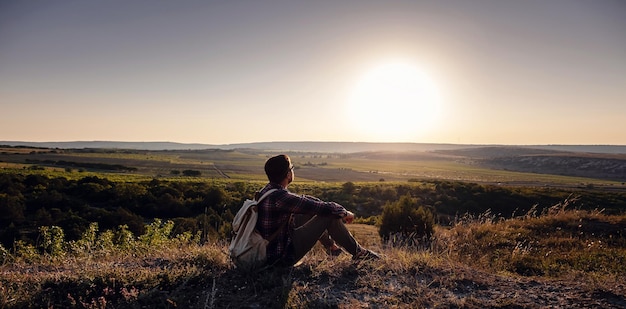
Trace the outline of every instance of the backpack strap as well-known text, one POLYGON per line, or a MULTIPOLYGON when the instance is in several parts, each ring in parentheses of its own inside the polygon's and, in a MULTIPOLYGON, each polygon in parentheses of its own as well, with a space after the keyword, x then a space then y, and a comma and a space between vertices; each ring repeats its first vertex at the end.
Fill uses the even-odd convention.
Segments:
POLYGON ((265 193, 257 200, 256 199, 257 204, 261 202, 261 201, 267 197, 272 193, 278 190, 276 189, 271 189, 269 190, 265 193))
MULTIPOLYGON (((285 226, 289 220, 286 220, 288 221, 283 222, 279 228, 266 240, 269 242, 270 242, 275 238, 277 237, 280 232, 285 226)), ((265 193, 257 200, 257 204, 258 204, 272 193, 278 190, 276 189, 270 189, 265 193)))

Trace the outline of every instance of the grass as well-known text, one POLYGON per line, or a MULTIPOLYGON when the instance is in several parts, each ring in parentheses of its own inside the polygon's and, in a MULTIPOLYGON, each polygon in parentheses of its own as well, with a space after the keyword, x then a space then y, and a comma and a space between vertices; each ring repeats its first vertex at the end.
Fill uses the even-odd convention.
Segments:
POLYGON ((166 306, 176 303, 183 305, 188 300, 176 297, 177 294, 188 295, 187 289, 196 289, 198 283, 202 283, 203 274, 211 271, 211 267, 223 267, 226 263, 225 255, 215 246, 185 246, 177 248, 167 248, 142 254, 122 252, 100 257, 96 259, 88 256, 43 260, 36 263, 27 263, 17 262, 3 266, 0 282, 0 290, 4 296, 0 301, 0 308, 25 308, 31 306, 105 308, 107 303, 115 306, 136 306, 142 302, 147 302, 155 306, 166 306), (169 290, 171 293, 162 293, 169 290))
POLYGON ((159 247, 138 246, 133 250, 97 250, 84 254, 76 252, 55 256, 44 255, 28 260, 7 252, 0 270, 0 308, 54 307, 83 308, 172 308, 176 307, 195 308, 270 308, 283 307, 294 308, 441 307, 448 308, 590 306, 622 306, 626 304, 626 287, 622 279, 626 276, 626 216, 609 216, 597 211, 581 211, 570 209, 569 200, 541 214, 531 212, 515 218, 498 218, 487 212, 480 216, 460 218, 452 227, 438 227, 432 240, 421 248, 392 246, 381 242, 376 227, 368 225, 349 225, 350 230, 363 245, 380 252, 385 256, 379 261, 355 263, 345 254, 336 258, 328 258, 321 247, 315 247, 297 268, 274 269, 258 273, 243 273, 232 267, 226 253, 227 243, 198 244, 176 241, 163 242, 159 247))
POLYGON ((591 274, 609 278, 626 276, 626 216, 607 216, 598 211, 564 210, 566 203, 550 209, 547 214, 538 215, 530 213, 520 217, 504 220, 488 216, 479 219, 463 220, 451 229, 440 229, 436 245, 442 248, 447 247, 448 255, 454 260, 493 272, 507 272, 525 276, 540 276, 558 278, 574 274, 591 274))

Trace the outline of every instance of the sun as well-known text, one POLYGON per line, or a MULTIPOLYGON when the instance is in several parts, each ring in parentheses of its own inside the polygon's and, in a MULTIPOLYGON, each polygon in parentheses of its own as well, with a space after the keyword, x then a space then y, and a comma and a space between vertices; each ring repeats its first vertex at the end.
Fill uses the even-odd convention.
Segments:
POLYGON ((423 135, 436 123, 441 104, 440 91, 436 82, 422 69, 410 62, 404 61, 393 61, 384 63, 367 70, 357 81, 351 92, 347 106, 348 117, 354 128, 369 139, 383 141, 410 141, 423 135))

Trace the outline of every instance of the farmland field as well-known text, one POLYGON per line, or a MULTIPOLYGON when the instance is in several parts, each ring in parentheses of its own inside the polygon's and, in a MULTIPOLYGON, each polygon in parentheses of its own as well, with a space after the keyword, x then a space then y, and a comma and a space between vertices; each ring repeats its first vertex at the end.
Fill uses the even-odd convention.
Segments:
MULTIPOLYGON (((603 177, 600 172, 589 173, 591 177, 586 177, 572 173, 563 172, 556 174, 549 171, 541 172, 509 168, 494 168, 479 161, 498 151, 493 150, 489 153, 483 152, 480 158, 476 159, 476 152, 464 155, 458 153, 436 152, 381 152, 339 153, 287 152, 296 166, 296 174, 298 181, 329 182, 362 182, 399 181, 433 179, 516 185, 547 186, 588 186, 605 187, 613 189, 625 189, 624 180, 620 174, 603 177)), ((0 168, 6 169, 36 167, 46 172, 59 174, 94 173, 114 177, 127 176, 131 179, 154 178, 179 179, 189 179, 182 175, 182 171, 197 171, 200 175, 192 175, 204 179, 264 180, 263 164, 266 159, 276 153, 250 149, 221 150, 217 149, 180 151, 182 150, 162 151, 108 149, 58 149, 36 148, 6 148, 0 148, 0 168), (89 165, 100 164, 100 168, 89 165)), ((612 159, 626 162, 625 155, 611 155, 612 159)), ((598 159, 606 159, 606 155, 597 155, 598 159)), ((580 155, 590 157, 589 153, 580 155)))

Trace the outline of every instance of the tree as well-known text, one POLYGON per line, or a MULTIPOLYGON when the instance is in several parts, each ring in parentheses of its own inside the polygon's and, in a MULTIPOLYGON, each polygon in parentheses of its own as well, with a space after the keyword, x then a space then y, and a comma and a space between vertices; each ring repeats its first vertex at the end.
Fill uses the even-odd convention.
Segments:
POLYGON ((0 193, 0 224, 6 226, 12 222, 19 223, 23 222, 25 218, 24 211, 26 208, 22 199, 18 196, 14 196, 0 193))
POLYGON ((356 191, 356 187, 354 183, 352 182, 347 182, 342 185, 342 191, 344 194, 348 194, 348 195, 352 194, 356 191))
POLYGON ((185 176, 192 176, 196 177, 201 175, 201 172, 196 170, 183 170, 182 173, 185 176))

